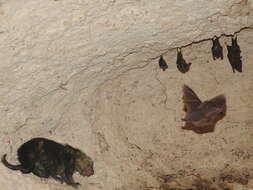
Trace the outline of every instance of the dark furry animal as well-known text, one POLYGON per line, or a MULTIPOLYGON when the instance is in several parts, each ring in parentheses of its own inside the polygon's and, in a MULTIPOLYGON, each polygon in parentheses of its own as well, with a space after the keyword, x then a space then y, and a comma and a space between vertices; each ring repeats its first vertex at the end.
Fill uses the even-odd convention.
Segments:
POLYGON ((161 54, 159 61, 159 66, 164 72, 168 67, 168 66, 162 55, 161 54))
POLYGON ((216 124, 219 120, 223 119, 226 114, 226 99, 224 95, 220 95, 213 98, 209 100, 202 102, 194 92, 191 88, 184 84, 183 89, 183 95, 184 111, 186 112, 186 116, 182 120, 186 122, 184 127, 182 127, 182 129, 191 130, 199 134, 207 133, 209 132, 213 132, 216 124))
POLYGON ((179 49, 178 47, 177 52, 177 60, 176 62, 178 70, 182 73, 184 73, 188 72, 192 63, 189 63, 187 64, 183 57, 180 47, 179 49))
POLYGON ((69 145, 63 145, 51 140, 44 138, 34 138, 24 143, 24 144, 19 147, 18 151, 18 159, 20 163, 19 165, 13 165, 7 162, 6 157, 6 153, 2 158, 2 163, 8 168, 14 170, 20 170, 23 174, 32 173, 40 177, 47 178, 51 177, 63 183, 64 182, 69 185, 76 187, 81 184, 74 182, 73 176, 74 172, 78 172, 84 176, 90 176, 94 174, 93 163, 92 159, 84 153, 78 149, 74 148, 69 145))
POLYGON ((213 45, 211 49, 212 51, 213 60, 220 59, 218 58, 223 59, 223 49, 219 42, 219 40, 216 36, 212 39, 213 45))
POLYGON ((242 68, 241 51, 239 46, 237 42, 237 36, 234 38, 232 38, 232 44, 231 46, 227 45, 228 54, 227 55, 228 58, 233 71, 234 73, 235 71, 235 70, 239 72, 242 72, 242 68))

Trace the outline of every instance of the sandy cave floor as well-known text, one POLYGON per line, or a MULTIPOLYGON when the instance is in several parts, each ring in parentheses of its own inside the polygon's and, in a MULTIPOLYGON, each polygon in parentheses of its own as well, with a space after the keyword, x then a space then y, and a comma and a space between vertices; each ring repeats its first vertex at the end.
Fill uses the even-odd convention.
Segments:
MULTIPOLYGON (((193 63, 189 73, 184 75, 178 72, 175 63, 175 51, 168 52, 164 56, 170 66, 164 73, 159 69, 156 60, 151 61, 143 66, 137 67, 117 76, 113 76, 95 89, 83 89, 74 94, 66 90, 60 90, 41 98, 30 108, 34 115, 23 126, 19 123, 0 132, 1 148, 1 154, 7 153, 9 162, 16 163, 16 150, 21 143, 35 136, 43 136, 63 143, 67 142, 81 149, 93 158, 95 163, 95 175, 85 179, 76 174, 74 178, 82 184, 81 189, 125 190, 168 189, 176 186, 182 188, 190 187, 198 175, 205 179, 217 179, 223 173, 229 172, 248 180, 247 186, 235 180, 227 184, 229 187, 237 189, 253 189, 253 143, 252 139, 253 115, 252 97, 253 93, 253 45, 252 30, 245 30, 239 34, 238 41, 242 51, 243 61, 243 73, 233 73, 231 68, 226 58, 222 61, 213 61, 210 52, 210 41, 194 45, 183 50, 185 59, 193 63), (184 114, 182 110, 182 87, 184 83, 192 87, 203 100, 207 99, 222 93, 226 94, 228 107, 227 116, 217 124, 215 132, 207 134, 199 135, 189 131, 183 131, 180 127, 184 124, 180 121, 184 114), (173 175, 165 179, 158 178, 165 175, 173 175), (39 113, 43 113, 42 118, 36 117, 39 113), (56 123, 53 117, 58 118, 56 123)), ((11 171, 0 165, 1 174, 0 185, 6 190, 24 190, 41 189, 46 190, 73 189, 52 180, 43 180, 31 175, 23 175, 18 172, 11 171)), ((230 38, 221 38, 222 45, 226 41, 230 44, 230 38)), ((79 85, 78 81, 75 85, 79 85)))

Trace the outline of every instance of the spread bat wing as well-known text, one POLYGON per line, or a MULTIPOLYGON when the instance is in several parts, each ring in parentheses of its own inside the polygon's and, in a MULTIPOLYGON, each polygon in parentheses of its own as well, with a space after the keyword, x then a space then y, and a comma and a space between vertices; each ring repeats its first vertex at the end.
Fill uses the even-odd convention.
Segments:
POLYGON ((190 88, 186 85, 184 85, 183 90, 183 96, 184 108, 186 112, 186 117, 181 120, 185 121, 185 125, 182 129, 195 131, 193 132, 200 134, 202 134, 212 132, 214 131, 216 123, 223 118, 226 114, 226 99, 224 95, 219 95, 209 100, 202 102, 201 101, 191 88, 190 88))
POLYGON ((204 126, 201 127, 195 126, 192 124, 191 123, 187 123, 182 129, 187 130, 191 130, 198 134, 202 134, 207 133, 214 132, 215 126, 216 125, 204 126))
POLYGON ((186 85, 184 85, 183 88, 183 95, 184 111, 187 112, 191 112, 197 108, 202 102, 201 101, 191 88, 186 85))
POLYGON ((226 106, 226 99, 224 95, 220 95, 218 96, 217 96, 208 101, 207 100, 207 104, 209 108, 207 108, 206 117, 211 119, 209 120, 212 120, 217 121, 223 118, 226 114, 227 107, 226 106))
POLYGON ((217 107, 221 107, 226 104, 226 99, 224 95, 219 95, 209 100, 209 102, 216 106, 217 107))

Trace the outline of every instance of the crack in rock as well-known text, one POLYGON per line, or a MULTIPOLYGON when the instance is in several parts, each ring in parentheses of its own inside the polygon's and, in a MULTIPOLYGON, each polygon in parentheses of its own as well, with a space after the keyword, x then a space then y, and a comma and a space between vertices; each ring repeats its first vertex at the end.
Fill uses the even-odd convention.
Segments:
MULTIPOLYGON (((213 39, 213 37, 211 38, 207 38, 196 41, 194 41, 188 44, 184 45, 171 48, 168 49, 160 55, 149 59, 154 60, 155 60, 159 58, 161 55, 165 55, 166 54, 170 51, 175 50, 179 48, 185 48, 193 45, 194 44, 199 44, 203 42, 209 41, 213 39)), ((249 29, 253 29, 253 24, 251 24, 251 25, 243 27, 236 31, 232 34, 229 34, 223 33, 215 37, 219 38, 223 36, 228 37, 232 37, 237 34, 238 34, 243 31, 249 29)))

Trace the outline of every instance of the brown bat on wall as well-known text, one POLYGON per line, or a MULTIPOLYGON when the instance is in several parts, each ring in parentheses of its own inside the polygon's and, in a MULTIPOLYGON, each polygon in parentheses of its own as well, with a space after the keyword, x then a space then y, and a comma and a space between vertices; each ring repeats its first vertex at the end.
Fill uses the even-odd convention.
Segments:
POLYGON ((240 48, 237 42, 237 35, 234 40, 234 38, 232 38, 232 44, 231 46, 227 45, 228 54, 227 55, 228 58, 233 71, 234 73, 235 71, 235 70, 239 72, 242 72, 242 67, 241 52, 240 48))
POLYGON ((178 70, 182 73, 184 73, 188 72, 192 63, 186 63, 186 62, 183 57, 181 50, 181 48, 178 48, 177 51, 177 58, 176 62, 178 70))
POLYGON ((223 59, 223 49, 219 42, 219 40, 216 36, 212 39, 213 45, 211 49, 212 51, 213 60, 220 59, 218 58, 223 59))
POLYGON ((162 55, 161 54, 159 61, 159 66, 164 72, 168 67, 168 66, 162 55))
POLYGON ((216 124, 219 120, 223 119, 226 114, 226 99, 224 95, 219 95, 209 100, 204 101, 202 102, 194 92, 191 88, 184 84, 183 89, 183 95, 184 111, 186 112, 186 116, 181 120, 185 121, 185 125, 181 128, 187 130, 192 130, 196 133, 201 134, 211 132, 213 132, 216 124))

